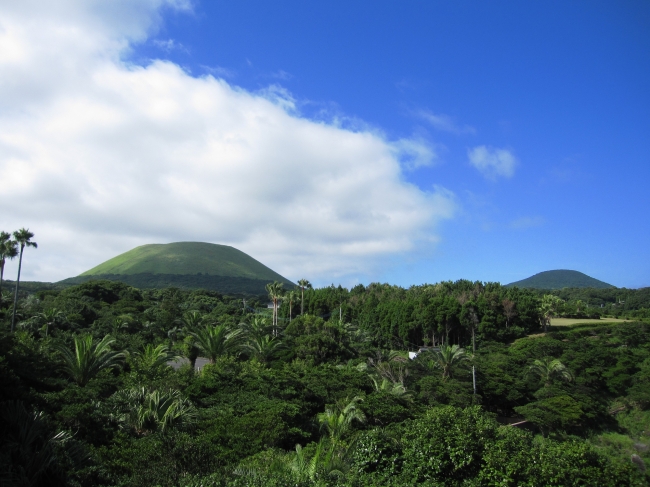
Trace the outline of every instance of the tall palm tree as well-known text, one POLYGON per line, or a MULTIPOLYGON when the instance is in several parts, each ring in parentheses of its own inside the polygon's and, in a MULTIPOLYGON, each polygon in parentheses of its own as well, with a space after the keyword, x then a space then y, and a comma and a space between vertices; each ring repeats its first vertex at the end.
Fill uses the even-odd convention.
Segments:
POLYGON ((2 286, 4 270, 6 259, 12 259, 18 255, 17 244, 16 242, 11 240, 11 234, 3 231, 0 234, 0 308, 2 304, 2 286))
POLYGON ((301 279, 297 282, 301 290, 301 315, 304 314, 304 290, 307 289, 312 289, 312 286, 310 282, 306 279, 301 279))
POLYGON ((452 367, 470 359, 463 348, 461 348, 457 345, 442 345, 439 351, 433 352, 433 363, 436 367, 441 369, 443 373, 441 378, 445 379, 452 376, 452 367))
POLYGON ((195 346, 209 359, 210 363, 215 363, 217 358, 233 351, 239 347, 240 343, 241 330, 230 331, 226 324, 221 325, 205 326, 204 328, 190 334, 194 339, 195 346))
POLYGON ((553 378, 557 377, 564 381, 569 382, 573 380, 573 377, 570 371, 563 365, 559 359, 555 359, 552 357, 544 357, 542 360, 536 359, 528 370, 528 374, 535 375, 544 380, 544 385, 549 386, 553 378))
POLYGON ((277 336, 278 320, 278 305, 284 294, 283 284, 276 281, 275 282, 266 284, 266 289, 273 304, 273 332, 274 336, 277 336))
POLYGON ((296 291, 295 290, 291 290, 285 295, 284 299, 288 302, 289 306, 289 322, 293 321, 292 320, 292 311, 293 303, 295 303, 298 299, 298 295, 296 291))
POLYGON ((20 247, 19 261, 18 272, 14 297, 14 302, 11 326, 11 332, 13 332, 15 328, 15 320, 17 305, 19 286, 23 252, 25 247, 30 247, 37 248, 37 243, 30 240, 34 237, 34 234, 27 229, 23 228, 14 232, 13 235, 16 242, 20 247))
POLYGON ((65 364, 64 369, 71 377, 76 382, 83 387, 103 369, 118 367, 121 362, 126 356, 125 352, 111 350, 111 346, 116 340, 107 335, 100 341, 94 341, 92 335, 74 336, 74 351, 72 351, 64 345, 60 344, 55 347, 62 357, 65 364))

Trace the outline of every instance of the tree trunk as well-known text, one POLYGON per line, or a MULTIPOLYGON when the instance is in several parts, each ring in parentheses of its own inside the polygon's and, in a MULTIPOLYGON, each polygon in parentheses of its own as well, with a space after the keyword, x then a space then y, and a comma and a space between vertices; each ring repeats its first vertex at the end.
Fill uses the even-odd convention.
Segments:
POLYGON ((304 288, 305 287, 301 286, 301 315, 305 314, 304 313, 304 288))
POLYGON ((18 272, 15 290, 14 303, 12 316, 11 329, 12 334, 15 328, 15 321, 17 302, 18 298, 19 286, 20 274, 21 270, 22 258, 24 248, 24 244, 23 244, 20 251, 19 262, 18 272))
POLYGON ((0 310, 2 306, 2 291, 3 275, 4 271, 5 259, 1 259, 3 260, 0 260, 0 310))
POLYGON ((472 341, 473 351, 474 355, 476 351, 475 344, 475 329, 476 328, 472 327, 472 341))

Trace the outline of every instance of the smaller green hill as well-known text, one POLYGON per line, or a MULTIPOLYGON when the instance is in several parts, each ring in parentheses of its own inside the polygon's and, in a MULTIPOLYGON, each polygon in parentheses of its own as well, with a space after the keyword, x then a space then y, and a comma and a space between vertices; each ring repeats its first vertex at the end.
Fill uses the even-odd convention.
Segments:
POLYGON ((583 273, 573 270, 552 270, 538 273, 526 279, 507 284, 506 287, 512 287, 540 289, 586 288, 596 288, 600 289, 615 288, 615 286, 593 278, 583 273))

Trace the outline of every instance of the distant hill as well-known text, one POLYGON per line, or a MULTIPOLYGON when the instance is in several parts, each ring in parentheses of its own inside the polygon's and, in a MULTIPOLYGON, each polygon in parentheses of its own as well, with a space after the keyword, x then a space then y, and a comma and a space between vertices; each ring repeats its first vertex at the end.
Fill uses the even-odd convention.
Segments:
POLYGON ((609 284, 591 277, 583 273, 572 270, 552 270, 538 273, 526 279, 511 283, 505 286, 510 287, 514 286, 522 288, 547 289, 578 288, 598 288, 603 289, 616 287, 609 284))
POLYGON ((243 252, 233 247, 201 242, 178 242, 167 244, 151 244, 138 247, 117 256, 75 277, 64 280, 60 284, 76 284, 96 279, 118 280, 140 288, 158 288, 172 286, 187 288, 198 288, 214 290, 228 294, 265 294, 265 284, 275 281, 283 282, 287 287, 294 286, 292 282, 243 252))

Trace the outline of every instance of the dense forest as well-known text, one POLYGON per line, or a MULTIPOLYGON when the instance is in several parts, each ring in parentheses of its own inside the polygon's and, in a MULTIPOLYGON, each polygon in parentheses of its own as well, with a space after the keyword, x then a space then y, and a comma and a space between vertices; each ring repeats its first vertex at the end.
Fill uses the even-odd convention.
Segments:
POLYGON ((0 478, 1 485, 140 486, 364 486, 445 485, 450 486, 649 485, 646 467, 650 459, 650 324, 643 321, 649 300, 646 290, 565 290, 547 293, 467 281, 404 288, 379 284, 311 289, 306 285, 290 292, 269 285, 269 296, 241 299, 203 290, 159 289, 141 290, 116 281, 93 281, 65 288, 25 286, 17 298, 15 331, 11 331, 13 295, 5 290, 0 305, 0 478), (550 326, 556 316, 593 316, 593 323, 561 328, 550 326), (608 323, 603 314, 639 318, 627 323, 608 323))

